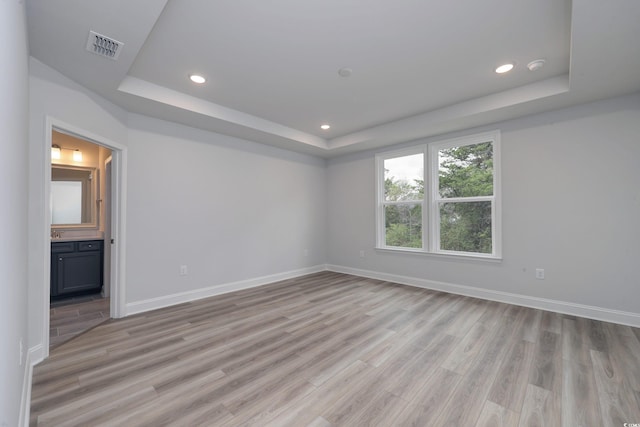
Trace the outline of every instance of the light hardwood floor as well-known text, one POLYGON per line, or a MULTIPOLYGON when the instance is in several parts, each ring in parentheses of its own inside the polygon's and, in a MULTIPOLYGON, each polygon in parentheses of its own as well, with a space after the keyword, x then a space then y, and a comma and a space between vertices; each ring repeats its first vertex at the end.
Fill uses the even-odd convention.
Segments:
POLYGON ((107 322, 53 350, 49 358, 34 369, 30 425, 47 426, 201 426, 468 426, 621 426, 625 423, 640 423, 640 330, 619 325, 404 286, 342 274, 325 272, 107 322))

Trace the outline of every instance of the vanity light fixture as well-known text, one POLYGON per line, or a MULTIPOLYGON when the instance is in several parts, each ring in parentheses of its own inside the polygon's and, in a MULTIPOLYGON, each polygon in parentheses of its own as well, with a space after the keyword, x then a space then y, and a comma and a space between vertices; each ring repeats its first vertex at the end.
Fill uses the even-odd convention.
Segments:
POLYGON ((57 160, 61 159, 61 147, 55 144, 54 144, 51 149, 51 159, 53 160, 57 160))
POLYGON ((83 156, 82 152, 78 149, 63 148, 56 144, 53 144, 51 150, 51 160, 62 160, 62 150, 67 150, 73 152, 72 157, 73 161, 78 162, 83 162, 83 156))
POLYGON ((511 71, 514 68, 515 64, 513 63, 507 63, 497 67, 495 70, 496 73, 501 74, 511 71))
POLYGON ((203 76, 195 74, 193 74, 189 76, 189 77, 191 81, 197 84, 202 84, 206 82, 206 80, 203 76))

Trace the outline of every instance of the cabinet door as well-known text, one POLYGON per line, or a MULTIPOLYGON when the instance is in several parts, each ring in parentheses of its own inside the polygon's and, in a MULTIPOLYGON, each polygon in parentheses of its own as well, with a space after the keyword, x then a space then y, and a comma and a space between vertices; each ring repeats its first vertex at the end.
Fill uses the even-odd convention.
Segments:
POLYGON ((57 263, 57 294, 59 295, 74 292, 94 290, 99 291, 102 286, 102 256, 101 251, 89 251, 85 252, 63 253, 56 255, 57 263))
POLYGON ((50 296, 54 297, 58 296, 59 292, 58 278, 59 276, 59 259, 62 254, 75 252, 75 242, 52 242, 51 247, 51 257, 50 296))

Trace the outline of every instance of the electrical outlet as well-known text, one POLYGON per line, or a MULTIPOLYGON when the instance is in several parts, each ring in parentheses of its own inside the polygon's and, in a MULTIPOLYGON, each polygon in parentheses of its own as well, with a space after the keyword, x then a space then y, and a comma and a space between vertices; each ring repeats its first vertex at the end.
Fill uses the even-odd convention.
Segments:
POLYGON ((303 255, 304 257, 308 257, 309 255, 309 251, 308 249, 304 249, 303 251, 303 255))
POLYGON ((180 276, 184 276, 188 275, 188 272, 187 265, 180 265, 180 267, 179 272, 180 276))
POLYGON ((536 279, 540 280, 544 280, 545 278, 545 270, 541 268, 536 268, 535 273, 535 275, 536 279))
POLYGON ((360 253, 359 254, 361 258, 365 258, 365 252, 364 250, 360 250, 360 253))

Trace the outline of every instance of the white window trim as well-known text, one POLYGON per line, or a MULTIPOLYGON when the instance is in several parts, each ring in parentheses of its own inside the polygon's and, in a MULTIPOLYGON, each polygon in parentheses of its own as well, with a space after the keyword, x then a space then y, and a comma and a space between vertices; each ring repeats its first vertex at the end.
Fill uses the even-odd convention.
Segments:
POLYGON ((502 259, 501 164, 501 157, 500 130, 493 131, 419 145, 409 148, 379 153, 375 156, 376 192, 376 249, 385 251, 432 255, 449 258, 493 261, 502 259), (493 195, 464 198, 440 198, 438 188, 439 167, 438 160, 438 150, 482 143, 492 140, 493 146, 493 195), (491 201, 492 205, 492 253, 490 254, 443 250, 439 248, 440 243, 439 234, 440 220, 439 205, 443 202, 458 202, 491 201), (384 161, 391 158, 407 156, 416 154, 423 154, 424 164, 424 177, 425 184, 423 201, 418 201, 385 202, 384 197, 384 161), (385 233, 384 206, 395 204, 399 205, 408 204, 420 204, 422 208, 422 248, 413 248, 389 246, 385 245, 385 233))

